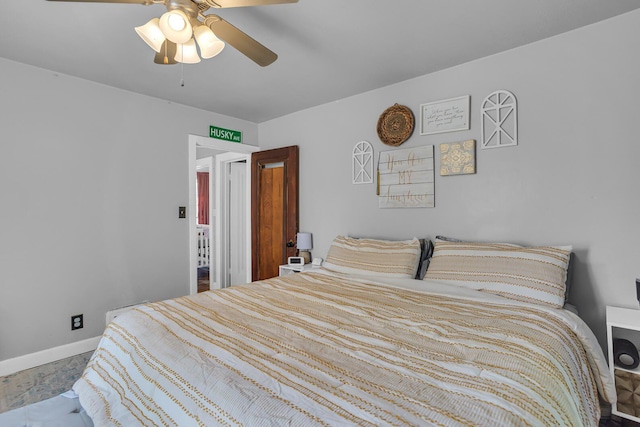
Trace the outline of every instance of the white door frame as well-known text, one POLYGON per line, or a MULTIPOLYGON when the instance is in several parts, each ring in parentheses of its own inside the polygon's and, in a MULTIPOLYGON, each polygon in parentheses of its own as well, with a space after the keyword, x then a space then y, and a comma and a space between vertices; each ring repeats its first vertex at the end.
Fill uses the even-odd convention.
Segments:
MULTIPOLYGON (((189 224, 189 294, 197 294, 197 232, 195 212, 197 211, 196 202, 196 152, 198 147, 206 148, 222 152, 238 153, 250 156, 251 153, 260 151, 260 148, 256 146, 234 143, 195 135, 188 135, 188 183, 189 203, 187 213, 189 224)), ((247 225, 248 245, 246 253, 249 258, 251 253, 250 188, 247 193, 249 200, 247 207, 249 214, 247 225)), ((216 204, 216 208, 218 213, 215 220, 216 224, 216 241, 219 237, 221 228, 218 228, 218 224, 221 220, 222 214, 220 210, 220 206, 216 204)), ((216 275, 221 274, 221 267, 216 260, 216 275)), ((247 162, 248 174, 248 184, 250 187, 250 161, 247 162)), ((216 187, 220 184, 220 180, 216 177, 216 187)), ((216 247, 216 257, 217 259, 220 251, 216 247)), ((216 175, 219 169, 216 165, 215 170, 216 175)), ((216 198, 218 197, 219 191, 216 191, 216 198)), ((220 282, 216 280, 218 287, 220 282)), ((251 280, 250 276, 247 281, 251 280)))
MULTIPOLYGON (((228 187, 230 172, 229 164, 238 162, 245 161, 247 176, 245 190, 245 206, 247 207, 245 217, 246 230, 245 231, 245 265, 251 266, 251 166, 251 155, 231 152, 216 155, 215 160, 216 182, 216 204, 219 208, 220 213, 219 218, 216 222, 216 248, 229 248, 229 241, 227 231, 229 227, 228 214, 229 194, 228 187)), ((231 285, 228 272, 229 266, 229 259, 225 250, 216 250, 216 283, 218 288, 223 288, 231 285)), ((250 282, 252 277, 251 272, 251 268, 248 268, 245 282, 250 282)))

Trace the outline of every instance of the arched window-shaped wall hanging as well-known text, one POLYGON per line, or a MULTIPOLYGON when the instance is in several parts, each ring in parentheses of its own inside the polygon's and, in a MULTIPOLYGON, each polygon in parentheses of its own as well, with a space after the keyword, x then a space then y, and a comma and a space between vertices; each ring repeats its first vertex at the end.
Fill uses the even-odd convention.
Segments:
POLYGON ((496 148, 517 145, 517 102, 515 97, 511 92, 504 90, 498 90, 487 96, 481 105, 482 149, 491 148, 496 148))
POLYGON ((356 144, 353 150, 352 161, 352 170, 353 184, 362 184, 373 183, 373 149, 371 144, 366 141, 361 141, 356 144))

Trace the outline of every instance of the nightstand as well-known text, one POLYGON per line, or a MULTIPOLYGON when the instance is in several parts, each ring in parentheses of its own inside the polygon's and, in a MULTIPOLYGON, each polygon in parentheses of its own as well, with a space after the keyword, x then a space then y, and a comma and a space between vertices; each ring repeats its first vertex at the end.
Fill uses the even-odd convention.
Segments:
POLYGON ((289 274, 313 270, 321 267, 316 265, 309 263, 302 265, 289 265, 287 264, 279 266, 279 277, 290 275, 289 274))
MULTIPOLYGON (((640 386, 640 366, 633 369, 627 369, 623 367, 615 365, 613 346, 613 339, 624 339, 630 341, 637 349, 640 345, 640 310, 634 309, 607 306, 606 311, 607 333, 608 360, 610 370, 615 382, 616 391, 618 398, 618 402, 612 406, 612 413, 616 415, 636 422, 640 422, 640 405, 635 404, 639 397, 636 391, 640 386)), ((623 361, 623 355, 619 359, 624 363, 631 363, 623 361)))

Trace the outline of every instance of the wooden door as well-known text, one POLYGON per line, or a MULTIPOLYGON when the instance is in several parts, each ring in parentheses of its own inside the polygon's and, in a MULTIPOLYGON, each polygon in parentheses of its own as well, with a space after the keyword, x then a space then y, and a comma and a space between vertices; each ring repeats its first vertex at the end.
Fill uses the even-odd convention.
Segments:
POLYGON ((262 151, 252 154, 251 166, 252 254, 252 280, 261 280, 277 276, 279 271, 278 267, 287 262, 287 257, 296 255, 295 241, 298 228, 298 146, 292 146, 262 151))

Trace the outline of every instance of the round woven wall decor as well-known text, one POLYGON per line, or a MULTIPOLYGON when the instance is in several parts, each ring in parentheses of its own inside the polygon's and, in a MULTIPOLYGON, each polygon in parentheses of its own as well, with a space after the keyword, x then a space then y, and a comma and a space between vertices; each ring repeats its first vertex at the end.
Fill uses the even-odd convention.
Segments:
POLYGON ((392 146, 399 146, 410 137, 414 129, 414 117, 412 112, 408 107, 396 104, 386 109, 379 117, 377 125, 377 132, 380 139, 384 144, 392 146))

